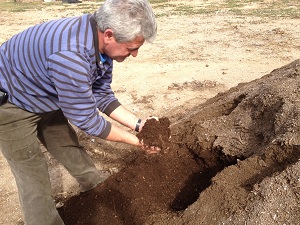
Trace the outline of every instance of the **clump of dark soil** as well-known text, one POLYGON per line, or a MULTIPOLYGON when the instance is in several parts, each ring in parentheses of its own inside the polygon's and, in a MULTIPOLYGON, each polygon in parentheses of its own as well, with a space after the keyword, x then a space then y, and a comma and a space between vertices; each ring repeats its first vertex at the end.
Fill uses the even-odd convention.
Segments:
MULTIPOLYGON (((153 129, 159 137, 169 138, 168 151, 157 155, 146 155, 141 153, 122 170, 91 191, 71 197, 59 211, 66 224, 85 224, 90 225, 103 224, 108 225, 129 224, 133 225, 148 224, 178 225, 185 224, 300 224, 300 218, 300 161, 300 61, 298 60, 290 64, 275 70, 260 79, 240 85, 216 96, 205 103, 197 106, 187 115, 169 127, 171 132, 171 138, 162 131, 160 123, 149 123, 149 129, 153 129)), ((165 146, 167 139, 163 141, 151 140, 148 144, 165 146)), ((144 132, 150 132, 146 126, 144 132)), ((144 135, 143 140, 148 140, 144 135)))
POLYGON ((158 147, 162 150, 165 151, 169 149, 170 145, 171 130, 170 129, 170 122, 169 118, 165 117, 157 119, 153 118, 147 120, 143 127, 142 131, 140 132, 136 135, 139 139, 141 141, 146 145, 149 146, 154 146, 158 147))

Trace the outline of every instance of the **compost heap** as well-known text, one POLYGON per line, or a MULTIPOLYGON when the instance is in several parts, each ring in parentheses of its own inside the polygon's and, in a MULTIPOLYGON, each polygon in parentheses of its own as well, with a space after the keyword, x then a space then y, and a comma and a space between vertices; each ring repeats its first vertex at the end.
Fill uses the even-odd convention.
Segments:
POLYGON ((138 138, 149 139, 149 127, 153 126, 156 144, 160 144, 163 149, 161 153, 156 155, 140 154, 123 169, 92 190, 72 197, 64 202, 64 206, 59 211, 66 224, 109 225, 128 224, 132 225, 147 224, 254 224, 300 224, 300 125, 300 61, 296 60, 290 64, 275 70, 261 78, 248 83, 243 83, 197 106, 178 121, 170 125, 167 118, 147 123, 148 136, 141 134, 138 138), (170 131, 170 135, 165 134, 170 131))

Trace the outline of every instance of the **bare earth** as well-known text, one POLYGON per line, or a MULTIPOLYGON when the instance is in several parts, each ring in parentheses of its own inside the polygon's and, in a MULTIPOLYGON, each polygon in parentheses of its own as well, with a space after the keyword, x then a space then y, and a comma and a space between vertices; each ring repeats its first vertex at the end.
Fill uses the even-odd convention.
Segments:
MULTIPOLYGON (((206 1, 193 1, 169 1, 169 7, 159 7, 159 3, 153 5, 158 17, 158 36, 153 44, 146 44, 141 49, 137 58, 130 58, 122 63, 115 63, 113 89, 121 102, 142 117, 152 116, 167 117, 171 120, 172 146, 162 154, 152 157, 140 154, 140 150, 126 145, 106 142, 93 137, 89 137, 78 131, 82 143, 93 158, 98 168, 119 171, 93 191, 79 196, 79 187, 72 177, 45 150, 45 154, 49 161, 49 171, 53 182, 53 197, 59 205, 64 205, 59 209, 67 224, 113 224, 300 224, 300 183, 299 92, 300 69, 298 60, 293 64, 276 71, 269 76, 256 80, 276 69, 299 59, 300 53, 300 17, 292 18, 248 16, 237 15, 222 7, 222 1, 210 0, 206 1), (212 14, 184 15, 173 14, 174 5, 201 7, 209 4, 220 6, 220 10, 212 14), (73 208, 80 203, 90 205, 89 197, 100 200, 93 202, 95 213, 109 217, 89 218, 91 211, 81 209, 76 215, 73 208)), ((0 12, 0 44, 14 34, 28 27, 41 22, 66 16, 80 15, 88 10, 76 10, 76 4, 69 7, 60 4, 46 5, 40 10, 33 10, 22 12, 0 12)), ((22 224, 22 220, 15 183, 5 159, 0 154, 0 224, 10 225, 22 224)), ((240 7, 244 10, 254 10, 263 6, 259 4, 249 3, 240 7)), ((98 7, 100 3, 84 2, 91 13, 98 7)), ((286 5, 286 8, 295 7, 300 11, 300 4, 286 5)), ((277 1, 264 1, 264 7, 277 1)))

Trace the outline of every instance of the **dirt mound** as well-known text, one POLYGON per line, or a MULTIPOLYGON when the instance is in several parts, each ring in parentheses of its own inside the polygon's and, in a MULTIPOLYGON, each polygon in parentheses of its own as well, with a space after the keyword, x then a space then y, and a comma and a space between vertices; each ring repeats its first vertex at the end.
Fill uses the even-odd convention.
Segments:
MULTIPOLYGON (((125 168, 91 191, 72 197, 66 201, 60 212, 66 224, 104 224, 108 225, 127 224, 253 224, 299 224, 300 220, 300 131, 300 102, 300 61, 296 60, 290 64, 275 70, 260 79, 241 84, 219 95, 196 107, 177 123, 170 126, 171 130, 170 146, 169 150, 158 155, 148 155, 140 154, 125 168)), ((158 128, 155 133, 160 133, 158 128)))

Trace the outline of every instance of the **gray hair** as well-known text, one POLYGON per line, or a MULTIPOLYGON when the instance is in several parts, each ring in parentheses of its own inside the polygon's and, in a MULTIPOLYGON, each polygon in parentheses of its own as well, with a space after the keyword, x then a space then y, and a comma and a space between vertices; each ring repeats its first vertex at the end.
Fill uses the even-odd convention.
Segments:
POLYGON ((99 30, 103 32, 108 29, 113 29, 115 40, 120 43, 129 42, 133 40, 138 36, 142 36, 147 42, 152 42, 156 36, 157 30, 157 26, 154 14, 149 2, 146 0, 106 0, 102 5, 96 12, 96 20, 99 30))

